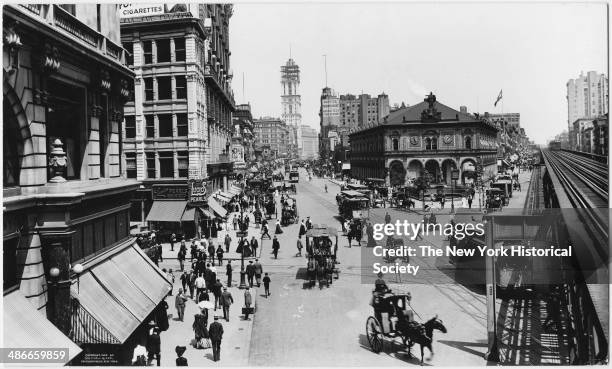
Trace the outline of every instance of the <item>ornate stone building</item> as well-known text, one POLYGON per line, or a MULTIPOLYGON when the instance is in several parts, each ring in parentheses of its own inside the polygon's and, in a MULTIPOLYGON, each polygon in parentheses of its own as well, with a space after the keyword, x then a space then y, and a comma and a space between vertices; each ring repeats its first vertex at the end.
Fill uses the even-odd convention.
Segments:
POLYGON ((121 37, 124 47, 131 52, 130 66, 135 72, 135 96, 126 106, 126 122, 123 137, 128 177, 143 180, 143 187, 133 202, 132 220, 164 222, 158 226, 178 232, 186 231, 183 222, 193 222, 191 211, 183 212, 177 202, 170 203, 177 206, 171 219, 167 211, 156 205, 154 186, 186 188, 188 180, 205 180, 209 191, 227 190, 232 168, 230 149, 234 129, 232 114, 236 109, 231 87, 232 73, 230 65, 229 38, 229 23, 233 9, 231 4, 201 4, 189 3, 167 7, 159 14, 125 18, 121 19, 121 37))
POLYGON ((112 345, 118 365, 129 365, 142 326, 170 290, 170 284, 133 241, 129 220, 130 199, 140 184, 135 180, 125 179, 120 138, 123 127, 123 107, 132 90, 133 74, 126 64, 129 54, 120 46, 117 4, 30 4, 3 6, 3 142, 3 256, 4 322, 15 328, 5 338, 5 347, 22 347, 23 342, 36 342, 39 348, 69 347, 68 359, 78 366, 83 353, 95 353, 112 345), (134 287, 147 285, 146 291, 134 287), (132 291, 124 294, 126 285, 132 291))
POLYGON ((482 166, 484 172, 494 171, 496 167, 496 144, 497 128, 493 125, 469 115, 455 110, 436 101, 436 97, 431 93, 422 103, 395 111, 385 118, 384 122, 380 125, 355 131, 350 134, 351 154, 351 168, 352 176, 359 179, 374 178, 385 179, 386 183, 392 185, 404 185, 408 180, 417 178, 426 170, 431 174, 435 183, 451 183, 451 171, 457 168, 460 172, 459 183, 470 181, 478 165, 482 166))

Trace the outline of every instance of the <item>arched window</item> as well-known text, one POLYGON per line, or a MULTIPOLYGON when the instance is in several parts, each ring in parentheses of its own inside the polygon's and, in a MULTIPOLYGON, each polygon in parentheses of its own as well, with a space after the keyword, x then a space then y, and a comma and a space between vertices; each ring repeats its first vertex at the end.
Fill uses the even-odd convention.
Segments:
POLYGON ((431 150, 432 148, 432 142, 431 137, 430 139, 429 137, 425 139, 425 149, 427 150, 431 150))
POLYGON ((472 149, 472 141, 471 137, 467 136, 465 139, 465 148, 468 149, 472 149))
POLYGON ((431 140, 431 149, 433 150, 437 150, 437 137, 432 137, 431 140))
POLYGON ((393 150, 396 151, 400 150, 399 149, 399 140, 397 138, 393 138, 392 141, 393 150))

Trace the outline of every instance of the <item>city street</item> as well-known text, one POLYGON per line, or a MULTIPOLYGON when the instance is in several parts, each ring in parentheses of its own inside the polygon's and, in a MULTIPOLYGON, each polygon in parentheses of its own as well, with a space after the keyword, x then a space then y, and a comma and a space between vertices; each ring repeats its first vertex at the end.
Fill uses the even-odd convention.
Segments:
MULTIPOLYGON (((420 358, 409 358, 402 344, 386 341, 382 354, 375 354, 369 347, 365 333, 365 321, 373 312, 370 302, 373 284, 361 284, 361 251, 359 247, 348 248, 347 237, 339 237, 338 255, 340 274, 330 287, 304 289, 306 258, 296 256, 296 242, 299 225, 284 228, 284 233, 279 236, 281 247, 278 260, 273 260, 268 244, 264 247, 263 256, 264 268, 272 274, 272 297, 266 299, 259 296, 252 334, 248 365, 278 365, 347 366, 397 366, 404 362, 419 365, 420 358)), ((390 285, 393 290, 408 291, 413 295, 412 305, 421 318, 415 317, 417 321, 425 321, 437 314, 447 327, 448 333, 435 332, 433 346, 436 354, 432 358, 426 350, 426 364, 439 365, 485 365, 484 354, 486 350, 486 313, 484 297, 458 284, 442 272, 431 266, 424 265, 415 278, 414 284, 390 285)), ((334 197, 340 188, 325 179, 313 178, 310 183, 302 171, 298 189, 297 199, 300 218, 310 216, 315 224, 325 224, 341 229, 340 223, 333 217, 338 214, 334 197), (324 182, 328 185, 329 194, 324 192, 324 182)), ((420 215, 389 210, 394 219, 421 220, 420 215)), ((375 209, 371 211, 372 222, 383 222, 384 209, 375 209)), ((418 344, 411 352, 420 356, 418 344)), ((434 246, 440 240, 432 240, 434 246)))
MULTIPOLYGON (((364 283, 363 273, 371 273, 371 265, 362 265, 362 252, 370 253, 372 249, 354 246, 349 249, 347 239, 341 231, 335 197, 341 188, 327 179, 315 178, 309 181, 307 174, 302 168, 296 197, 301 220, 310 216, 314 224, 324 224, 338 229, 339 241, 338 255, 340 274, 330 287, 319 288, 318 284, 312 289, 305 287, 307 258, 297 256, 296 242, 299 229, 299 223, 283 228, 284 233, 277 236, 282 244, 277 260, 271 253, 271 240, 260 241, 260 260, 272 279, 270 298, 264 298, 263 287, 252 290, 256 306, 254 318, 245 322, 240 312, 243 302, 243 292, 237 288, 240 280, 240 267, 239 254, 235 253, 236 237, 231 224, 226 228, 233 240, 230 252, 224 258, 232 260, 234 271, 230 291, 235 299, 230 323, 222 322, 225 332, 222 348, 222 361, 214 364, 223 366, 246 365, 290 365, 297 360, 305 365, 320 366, 395 366, 403 362, 420 365, 420 349, 417 344, 412 350, 414 357, 410 359, 402 342, 386 340, 382 354, 376 354, 370 349, 365 333, 365 321, 374 313, 370 303, 373 283, 364 283), (326 183, 328 187, 328 193, 323 189, 326 183)), ((467 365, 486 365, 483 355, 486 351, 486 302, 482 291, 455 282, 454 267, 445 257, 412 257, 409 262, 420 267, 416 277, 406 274, 386 280, 391 289, 399 293, 411 292, 416 321, 424 322, 437 314, 448 330, 446 334, 436 331, 434 335, 434 356, 425 351, 425 363, 433 365, 453 365, 459 360, 467 365)), ((162 365, 171 365, 175 356, 173 351, 176 345, 185 345, 189 347, 185 355, 191 365, 209 365, 213 363, 211 350, 197 350, 190 347, 193 336, 191 325, 197 309, 193 302, 188 302, 184 322, 171 320, 170 329, 162 334, 162 365)), ((390 214, 393 222, 398 219, 417 223, 423 218, 420 211, 408 212, 390 208, 370 208, 370 220, 374 223, 383 223, 386 212, 390 214)), ((178 264, 175 258, 180 245, 170 252, 170 244, 164 244, 164 262, 160 263, 160 268, 173 269, 176 278, 174 286, 175 294, 180 286, 178 264)), ((524 191, 515 193, 508 207, 521 208, 525 200, 530 174, 525 172, 519 176, 524 191)), ((408 246, 429 245, 437 249, 448 244, 442 237, 425 237, 424 241, 408 241, 408 246)), ((443 224, 449 221, 448 207, 444 210, 437 209, 438 221, 443 224)), ((259 240, 260 230, 251 223, 248 239, 255 235, 259 240)), ((170 296, 166 299, 170 307, 169 312, 175 318, 174 298, 170 296)), ((455 204, 458 212, 470 211, 477 217, 478 209, 461 209, 465 204, 455 204)), ((225 265, 218 269, 218 275, 225 285, 225 265)), ((221 231, 215 244, 220 243, 227 231, 221 231)))

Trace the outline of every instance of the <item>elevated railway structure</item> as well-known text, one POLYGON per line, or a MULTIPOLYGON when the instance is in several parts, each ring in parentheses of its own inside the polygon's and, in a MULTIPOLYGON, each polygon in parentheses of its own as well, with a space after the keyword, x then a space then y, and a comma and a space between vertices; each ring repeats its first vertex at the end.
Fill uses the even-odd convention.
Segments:
MULTIPOLYGON (((572 246, 573 273, 565 278, 562 285, 564 292, 563 301, 568 305, 572 337, 571 362, 577 364, 590 364, 608 362, 609 324, 609 202, 609 170, 607 157, 572 151, 542 149, 541 158, 545 166, 541 186, 544 206, 552 211, 551 215, 560 217, 563 223, 563 229, 559 228, 557 238, 560 247, 572 246)), ((531 200, 526 206, 534 206, 536 200, 531 200)))

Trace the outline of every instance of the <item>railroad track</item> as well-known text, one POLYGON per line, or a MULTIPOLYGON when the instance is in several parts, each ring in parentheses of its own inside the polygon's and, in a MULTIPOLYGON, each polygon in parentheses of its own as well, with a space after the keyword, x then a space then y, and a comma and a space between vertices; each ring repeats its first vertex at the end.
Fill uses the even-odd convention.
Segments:
MULTIPOLYGON (((542 150, 544 158, 549 168, 554 172, 563 188, 556 191, 564 190, 571 206, 577 209, 585 209, 581 213, 585 219, 583 219, 585 226, 589 227, 604 239, 608 240, 608 226, 607 209, 609 205, 608 182, 608 169, 606 165, 570 152, 542 150)), ((567 207, 567 204, 560 204, 560 207, 567 207)))

